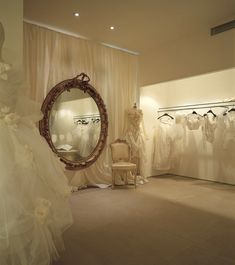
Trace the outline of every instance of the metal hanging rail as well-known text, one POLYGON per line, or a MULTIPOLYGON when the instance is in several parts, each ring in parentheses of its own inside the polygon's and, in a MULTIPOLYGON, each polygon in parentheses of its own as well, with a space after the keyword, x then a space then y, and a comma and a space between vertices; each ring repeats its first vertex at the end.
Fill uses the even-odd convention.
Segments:
POLYGON ((77 115, 73 117, 74 119, 83 118, 87 118, 100 117, 100 114, 88 114, 84 115, 77 115))
POLYGON ((182 110, 199 109, 207 108, 224 107, 235 106, 235 101, 228 101, 226 102, 220 101, 216 102, 204 103, 193 104, 183 105, 168 107, 163 107, 158 109, 158 112, 177 111, 182 110))

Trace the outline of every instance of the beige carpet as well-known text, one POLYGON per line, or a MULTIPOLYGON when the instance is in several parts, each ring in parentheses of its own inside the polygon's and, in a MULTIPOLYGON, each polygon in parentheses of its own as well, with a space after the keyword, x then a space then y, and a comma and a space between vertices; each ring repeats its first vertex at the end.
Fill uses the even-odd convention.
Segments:
POLYGON ((148 184, 139 186, 136 190, 132 187, 111 189, 86 189, 72 195, 71 202, 74 218, 74 225, 64 234, 66 250, 62 255, 60 260, 54 265, 187 265, 235 265, 235 186, 231 186, 186 178, 170 176, 165 176, 160 178, 150 178, 148 184))

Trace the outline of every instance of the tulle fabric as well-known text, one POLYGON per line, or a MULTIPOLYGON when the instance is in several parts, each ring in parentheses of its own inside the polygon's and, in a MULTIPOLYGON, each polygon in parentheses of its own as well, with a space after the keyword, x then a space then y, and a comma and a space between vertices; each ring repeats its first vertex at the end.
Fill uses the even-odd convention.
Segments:
POLYGON ((70 193, 66 178, 61 167, 61 164, 49 148, 45 140, 41 137, 35 124, 41 117, 40 109, 38 105, 23 96, 18 97, 18 92, 22 92, 20 85, 12 79, 7 80, 8 76, 4 79, 0 77, 0 168, 1 172, 0 179, 0 265, 49 265, 55 259, 59 258, 59 252, 64 248, 63 244, 62 235, 63 231, 69 227, 73 221, 68 203, 68 197, 70 193))
POLYGON ((0 189, 1 201, 0 224, 0 264, 3 265, 26 265, 50 264, 51 260, 58 257, 58 251, 63 250, 63 242, 61 238, 62 232, 71 224, 72 220, 70 211, 68 207, 66 198, 70 191, 67 185, 63 172, 59 170, 60 166, 47 147, 45 141, 41 138, 36 129, 26 125, 21 121, 17 124, 8 125, 5 120, 0 120, 0 140, 1 144, 0 161, 1 174, 0 189))

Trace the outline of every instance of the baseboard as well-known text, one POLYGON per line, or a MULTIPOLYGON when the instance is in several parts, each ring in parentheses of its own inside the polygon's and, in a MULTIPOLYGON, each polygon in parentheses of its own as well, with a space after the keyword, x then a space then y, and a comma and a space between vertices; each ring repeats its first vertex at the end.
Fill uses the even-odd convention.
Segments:
POLYGON ((215 183, 222 184, 226 185, 235 186, 235 184, 231 183, 223 182, 222 181, 210 180, 202 178, 198 178, 189 176, 180 175, 172 173, 166 173, 157 175, 151 176, 148 177, 157 177, 166 176, 170 176, 168 175, 179 177, 188 178, 196 180, 201 180, 210 182, 215 183))

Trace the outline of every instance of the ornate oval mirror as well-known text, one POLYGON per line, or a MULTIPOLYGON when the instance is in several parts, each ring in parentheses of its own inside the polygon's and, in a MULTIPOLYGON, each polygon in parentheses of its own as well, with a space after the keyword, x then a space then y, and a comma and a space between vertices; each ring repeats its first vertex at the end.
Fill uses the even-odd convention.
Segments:
POLYGON ((105 145, 108 127, 108 119, 106 109, 103 101, 98 92, 89 83, 90 79, 86 74, 82 73, 74 78, 63 81, 51 89, 44 101, 41 109, 44 115, 43 119, 39 123, 39 129, 42 136, 44 136, 51 148, 60 158, 66 165, 66 168, 72 170, 84 168, 94 163, 101 153, 105 145))

